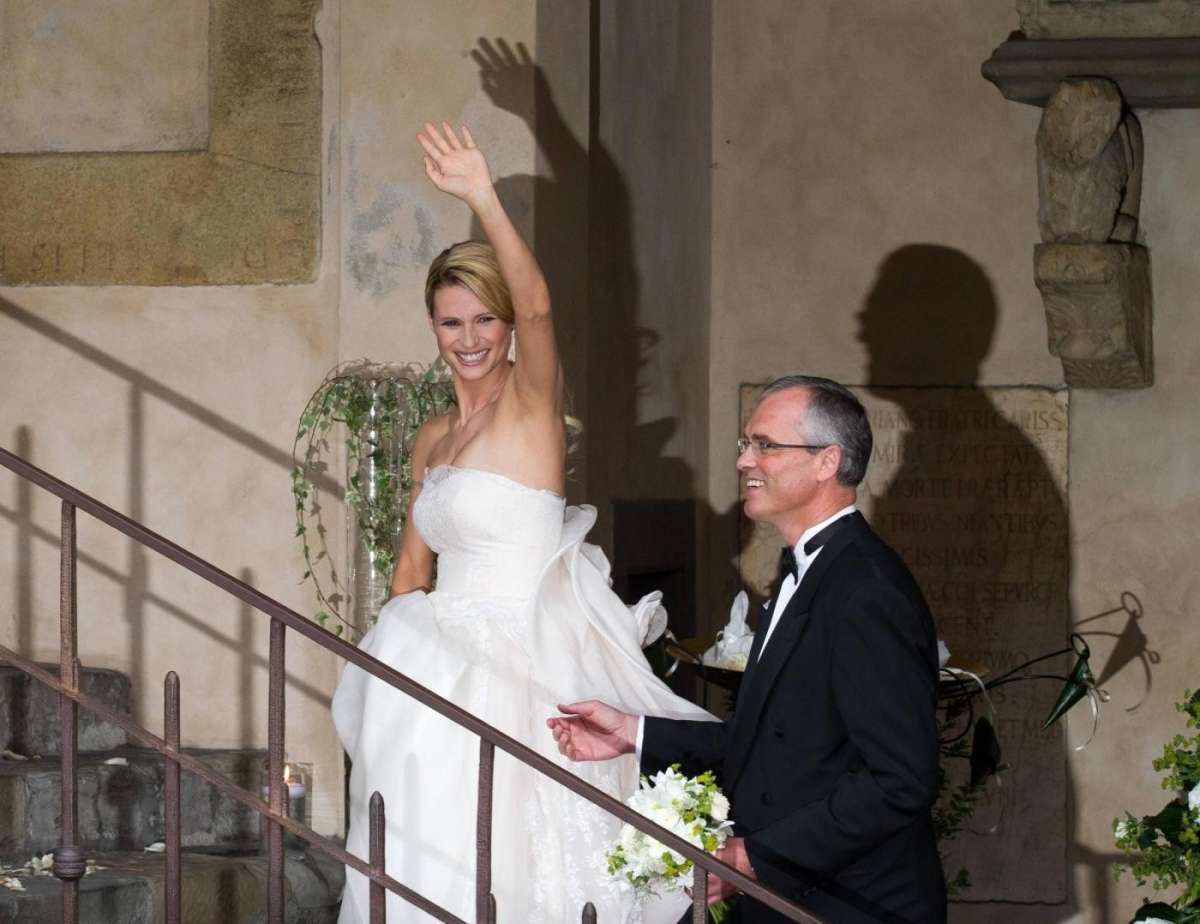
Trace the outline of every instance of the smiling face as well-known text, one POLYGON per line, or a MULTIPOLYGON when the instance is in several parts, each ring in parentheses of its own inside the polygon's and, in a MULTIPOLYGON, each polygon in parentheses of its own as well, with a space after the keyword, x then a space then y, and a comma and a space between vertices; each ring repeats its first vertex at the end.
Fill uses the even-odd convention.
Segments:
POLYGON ((447 285, 437 289, 433 295, 433 309, 431 324, 436 337, 440 355, 455 374, 465 380, 476 381, 483 379, 506 363, 513 326, 501 320, 491 311, 469 290, 461 285, 447 285))
MULTIPOLYGON (((816 451, 801 449, 776 449, 763 454, 752 445, 737 458, 737 467, 741 475, 745 513, 750 519, 774 525, 790 545, 796 543, 806 528, 819 522, 845 505, 846 489, 836 483, 836 474, 841 458, 840 446, 832 446, 816 451)), ((808 389, 794 388, 769 395, 757 406, 743 433, 750 440, 789 444, 806 443, 805 434, 796 425, 805 419, 809 398, 808 389)))

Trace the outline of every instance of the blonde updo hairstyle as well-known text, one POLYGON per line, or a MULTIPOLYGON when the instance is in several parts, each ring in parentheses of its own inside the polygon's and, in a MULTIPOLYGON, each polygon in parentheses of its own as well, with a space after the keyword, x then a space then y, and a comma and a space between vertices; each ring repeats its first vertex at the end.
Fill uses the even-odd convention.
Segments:
POLYGON ((430 319, 434 319, 434 297, 437 290, 448 286, 461 285, 473 294, 498 319, 510 325, 514 323, 514 310, 510 291, 502 276, 494 250, 489 244, 475 241, 466 241, 452 245, 436 257, 430 265, 425 286, 425 301, 430 319))
MULTIPOLYGON (((431 262, 425 285, 425 302, 430 319, 435 320, 434 296, 439 289, 454 285, 461 285, 470 291, 498 319, 509 325, 514 323, 515 314, 510 291, 502 275, 494 250, 489 244, 476 241, 464 241, 453 245, 442 252, 431 262)), ((568 413, 563 418, 567 434, 568 452, 573 451, 583 430, 582 421, 568 413)), ((570 407, 569 396, 564 396, 564 403, 570 407)))

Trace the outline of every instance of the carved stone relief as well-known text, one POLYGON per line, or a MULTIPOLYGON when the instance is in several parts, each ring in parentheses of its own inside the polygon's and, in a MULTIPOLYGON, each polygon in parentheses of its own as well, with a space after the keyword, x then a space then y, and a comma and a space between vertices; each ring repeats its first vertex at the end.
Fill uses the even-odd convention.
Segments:
POLYGON ((1132 388, 1149 386, 1153 381, 1149 265, 1147 249, 1136 244, 1143 155, 1142 133, 1137 118, 1127 111, 1115 83, 1102 78, 1073 78, 1062 81, 1046 106, 1037 134, 1039 203, 1039 226, 1044 243, 1035 247, 1035 281, 1042 294, 1047 316, 1048 349, 1062 360, 1066 383, 1076 387, 1132 388))
POLYGON ((213 285, 310 282, 315 278, 319 254, 321 190, 321 51, 314 30, 320 0, 211 0, 209 11, 208 145, 204 150, 186 151, 0 154, 0 285, 213 285))

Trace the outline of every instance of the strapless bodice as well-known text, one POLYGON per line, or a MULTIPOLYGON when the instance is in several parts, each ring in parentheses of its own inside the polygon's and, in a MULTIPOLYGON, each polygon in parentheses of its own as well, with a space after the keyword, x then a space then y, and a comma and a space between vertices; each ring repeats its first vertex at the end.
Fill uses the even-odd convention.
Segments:
POLYGON ((438 555, 436 592, 468 596, 527 598, 534 596, 542 569, 558 549, 563 525, 565 500, 553 492, 530 488, 505 476, 482 470, 443 465, 427 470, 423 486, 412 511, 412 520, 427 545, 438 555))

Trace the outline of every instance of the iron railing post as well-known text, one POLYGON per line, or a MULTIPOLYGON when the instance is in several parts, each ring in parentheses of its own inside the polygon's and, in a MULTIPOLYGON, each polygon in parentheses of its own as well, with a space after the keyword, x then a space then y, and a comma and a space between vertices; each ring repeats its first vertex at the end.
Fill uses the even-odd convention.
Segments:
POLYGON ((494 904, 491 894, 491 861, 493 778, 495 749, 491 742, 481 736, 478 773, 476 865, 476 924, 488 924, 493 918, 491 908, 494 904))
MULTIPOLYGON (((60 693, 61 821, 62 825, 60 847, 54 853, 53 874, 61 880, 63 905, 62 918, 64 924, 78 924, 79 910, 79 881, 87 870, 84 855, 77 845, 78 835, 77 795, 78 789, 78 708, 74 699, 60 693)), ((80 673, 77 654, 76 513, 74 505, 64 500, 62 504, 60 562, 60 682, 70 691, 78 693, 80 673)))
MULTIPOLYGON (((374 871, 381 874, 386 872, 385 848, 386 830, 385 807, 382 795, 376 790, 371 797, 369 805, 369 862, 374 871)), ((369 886, 369 924, 386 924, 386 912, 387 890, 378 882, 372 879, 369 886)))
POLYGON ((694 864, 693 871, 692 900, 693 898, 692 920, 693 924, 707 924, 708 918, 707 892, 708 878, 708 871, 698 864, 694 864))
POLYGON ((180 748, 180 690, 178 674, 170 670, 166 676, 164 686, 164 738, 168 750, 164 757, 164 799, 165 855, 166 867, 164 898, 165 924, 179 924, 181 917, 181 831, 180 766, 177 759, 180 748))
MULTIPOLYGON (((269 657, 268 774, 268 798, 270 811, 277 816, 287 814, 284 773, 285 701, 285 627, 281 621, 271 619, 269 657)), ((283 924, 285 915, 285 860, 283 846, 284 829, 275 819, 271 819, 268 828, 269 873, 268 878, 268 919, 271 924, 283 924)))

